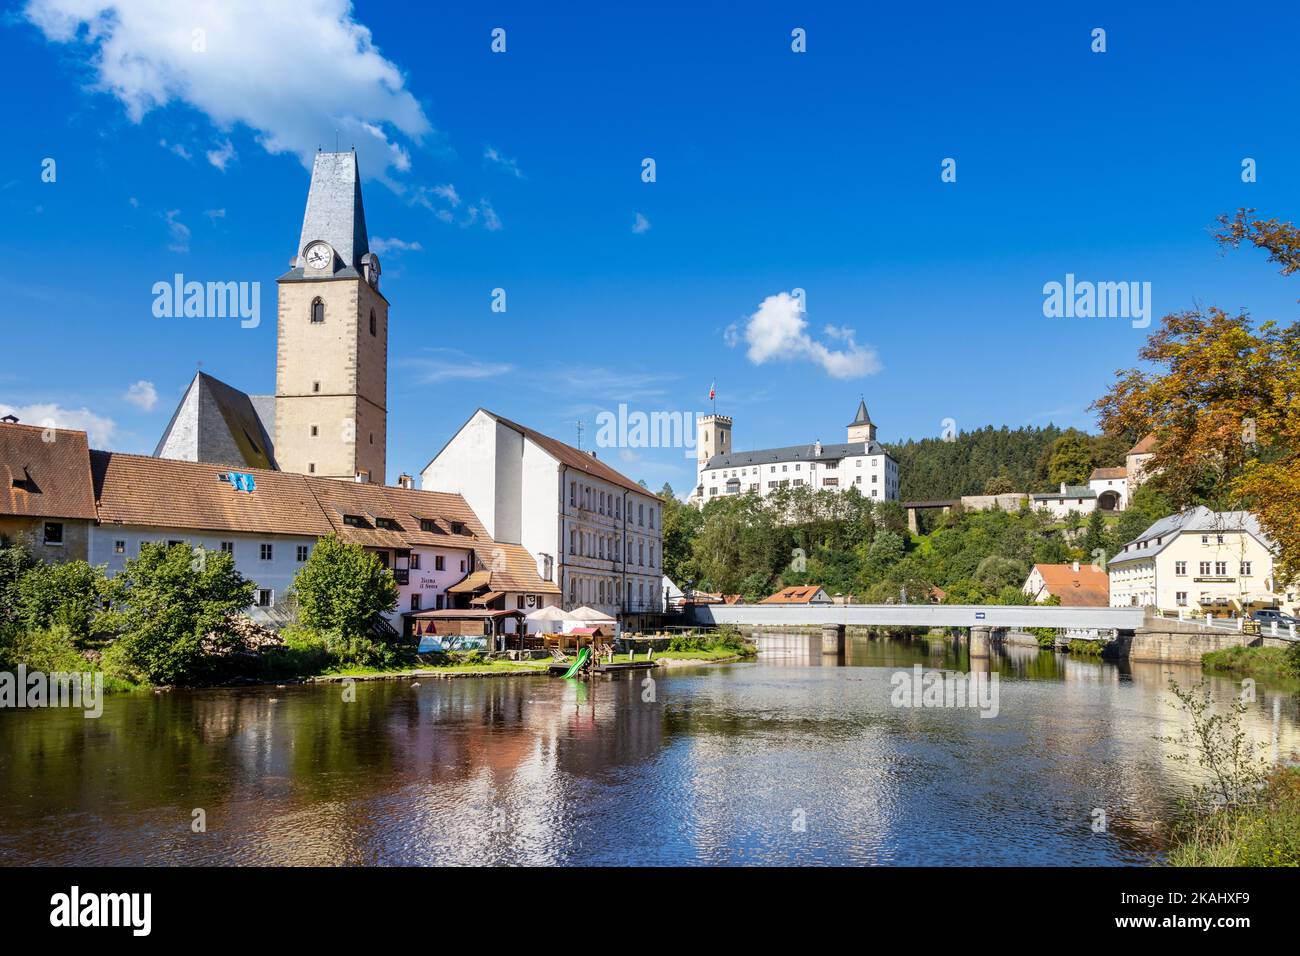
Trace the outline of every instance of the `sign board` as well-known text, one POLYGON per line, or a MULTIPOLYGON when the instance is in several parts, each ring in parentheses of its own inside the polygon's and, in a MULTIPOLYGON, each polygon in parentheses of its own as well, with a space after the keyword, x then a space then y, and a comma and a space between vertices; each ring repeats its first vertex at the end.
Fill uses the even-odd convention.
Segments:
POLYGON ((986 617, 986 613, 982 611, 976 611, 975 616, 976 620, 984 620, 986 617))

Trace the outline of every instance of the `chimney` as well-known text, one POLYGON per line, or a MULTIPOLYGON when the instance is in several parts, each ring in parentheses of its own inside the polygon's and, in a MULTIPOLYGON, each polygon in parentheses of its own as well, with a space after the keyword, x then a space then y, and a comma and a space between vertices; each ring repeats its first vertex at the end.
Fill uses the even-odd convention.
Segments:
POLYGON ((597 457, 597 454, 595 450, 591 450, 587 453, 594 459, 598 458, 597 457))
POLYGON ((398 483, 398 487, 409 489, 414 489, 414 480, 412 476, 406 473, 399 474, 398 483))
POLYGON ((356 483, 369 483, 369 474, 365 471, 357 471, 354 479, 356 483))

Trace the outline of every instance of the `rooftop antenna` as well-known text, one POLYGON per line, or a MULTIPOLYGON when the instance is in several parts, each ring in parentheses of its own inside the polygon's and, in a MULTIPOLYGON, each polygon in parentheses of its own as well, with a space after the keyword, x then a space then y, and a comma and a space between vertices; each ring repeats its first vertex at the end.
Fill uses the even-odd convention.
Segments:
POLYGON ((577 433, 577 446, 578 450, 582 451, 582 441, 584 430, 584 423, 581 419, 575 422, 577 433))

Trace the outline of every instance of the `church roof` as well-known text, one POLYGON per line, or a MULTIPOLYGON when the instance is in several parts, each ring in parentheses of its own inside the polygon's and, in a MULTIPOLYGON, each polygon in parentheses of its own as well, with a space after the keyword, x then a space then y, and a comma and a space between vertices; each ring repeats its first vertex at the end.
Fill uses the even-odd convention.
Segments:
POLYGON ((336 276, 361 275, 361 260, 369 251, 358 164, 354 151, 342 152, 318 152, 315 157, 300 239, 293 261, 293 267, 285 278, 302 277, 300 258, 305 247, 312 241, 324 240, 334 248, 343 265, 336 276))
POLYGON ((850 423, 850 427, 856 425, 871 424, 871 422, 864 399, 860 399, 860 401, 854 420, 850 423))
POLYGON ((233 466, 276 469, 272 437, 275 421, 266 422, 261 413, 269 403, 266 396, 250 396, 203 372, 198 372, 187 389, 154 451, 153 457, 215 463, 233 466))
POLYGON ((882 444, 876 441, 866 442, 823 444, 819 455, 816 444, 806 444, 777 448, 719 454, 710 458, 704 467, 708 469, 727 468, 769 463, 804 461, 820 462, 837 461, 850 456, 875 455, 889 455, 882 444))

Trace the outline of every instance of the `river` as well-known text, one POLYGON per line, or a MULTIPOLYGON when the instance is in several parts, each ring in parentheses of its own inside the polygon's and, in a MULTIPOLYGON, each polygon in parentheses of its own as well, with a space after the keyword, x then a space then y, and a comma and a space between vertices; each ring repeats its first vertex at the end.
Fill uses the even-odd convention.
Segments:
MULTIPOLYGON (((1146 864, 1158 858, 1166 825, 1192 780, 1164 738, 1186 726, 1165 687, 1172 676, 1186 686, 1202 679, 1196 668, 1086 662, 1035 649, 1008 649, 974 665, 998 674, 998 714, 988 718, 971 708, 900 708, 891 705, 892 676, 915 665, 966 671, 971 661, 953 644, 852 638, 846 659, 822 656, 819 638, 761 637, 758 662, 658 670, 650 686, 640 672, 583 683, 544 677, 358 682, 353 703, 334 685, 266 686, 110 696, 98 720, 71 710, 0 711, 0 864, 758 864, 1003 865, 1146 864)), ((1295 697, 1260 688, 1245 725, 1268 754, 1292 755, 1300 746, 1295 697)), ((1216 677, 1209 686, 1225 702, 1239 693, 1239 683, 1216 677)))

